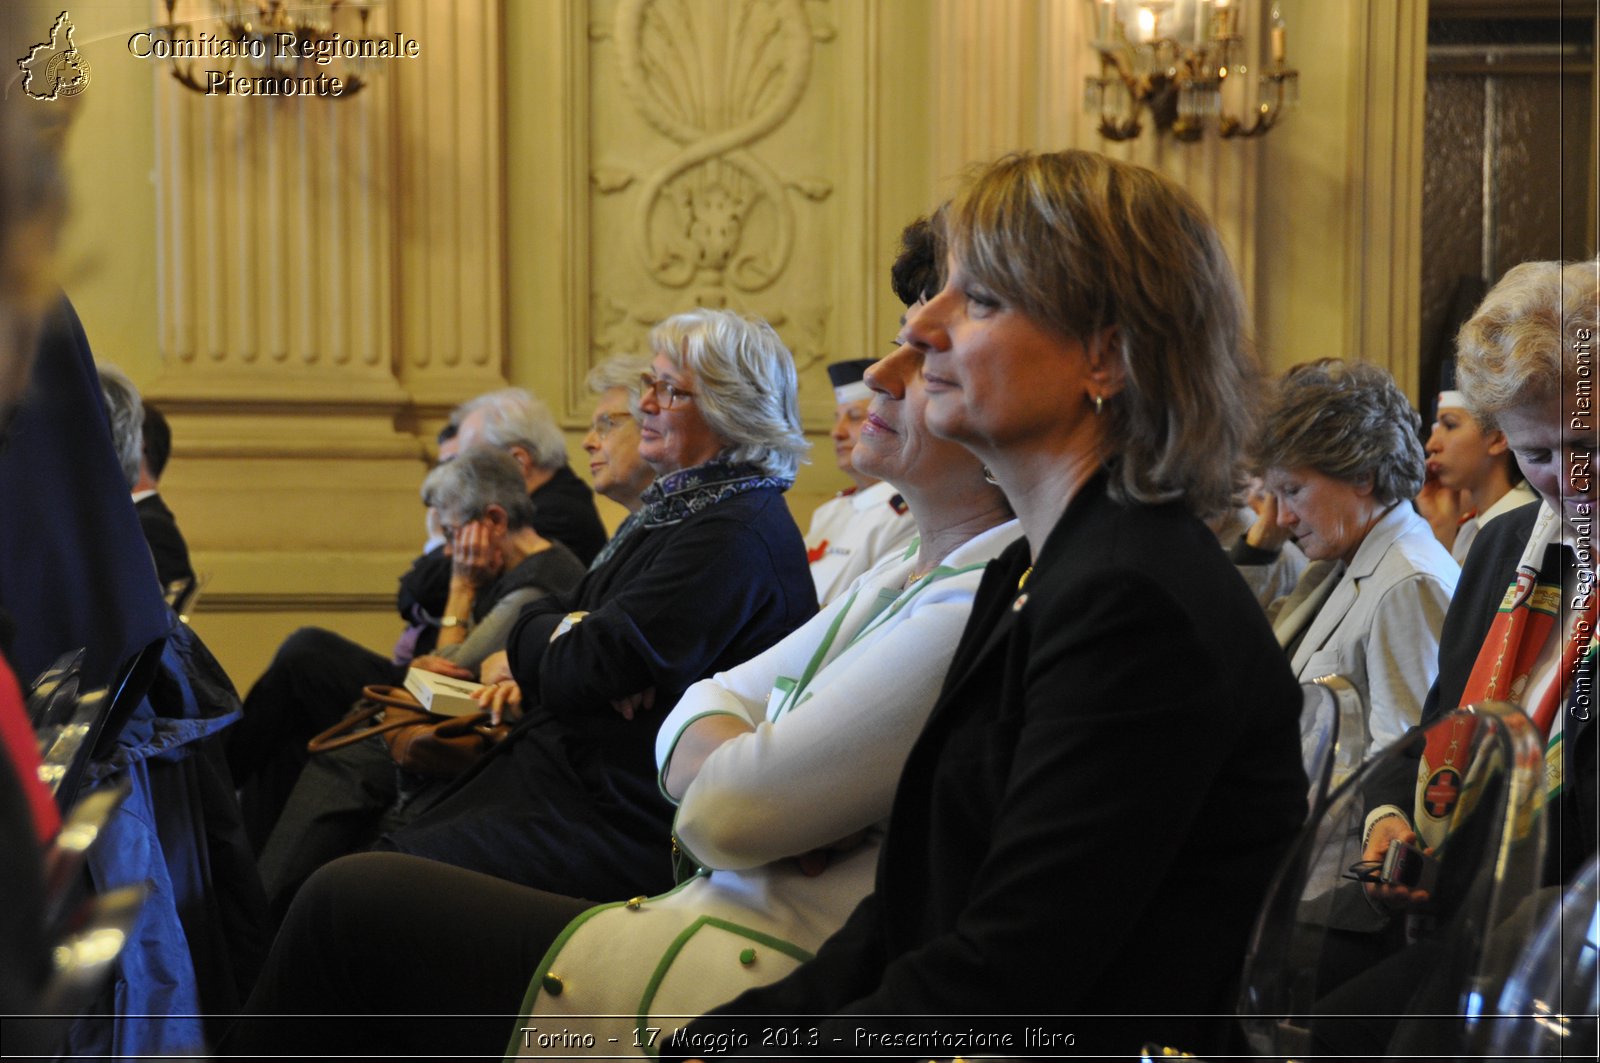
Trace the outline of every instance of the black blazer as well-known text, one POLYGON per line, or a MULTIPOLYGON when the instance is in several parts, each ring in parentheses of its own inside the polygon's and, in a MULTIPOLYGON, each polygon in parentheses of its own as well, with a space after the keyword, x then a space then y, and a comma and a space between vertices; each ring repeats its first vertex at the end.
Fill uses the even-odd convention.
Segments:
POLYGON ((158 577, 164 590, 174 581, 194 579, 194 574, 185 540, 179 530, 173 513, 157 493, 135 502, 135 507, 143 533, 155 562, 158 577))
MULTIPOLYGON (((1013 1041, 1003 1054, 1136 1050, 1145 1036, 1203 1053, 1220 1048, 1223 1029, 1204 1020, 1166 1021, 1141 1016, 1229 1012, 1248 933, 1271 875, 1304 818, 1307 782, 1299 760, 1297 684, 1259 606, 1205 527, 1179 506, 1126 506, 1111 500, 1101 475, 1076 496, 1029 570, 1027 542, 1019 542, 989 565, 939 700, 900 780, 874 892, 813 960, 782 981, 747 993, 690 1026, 666 1054, 704 1052, 703 1035, 735 1025, 754 1038, 759 1014, 839 1017, 797 1020, 801 1050, 854 1054, 950 1055, 952 1043, 865 1043, 859 1030, 895 1035, 917 1014, 948 1030, 968 1029, 982 1016, 1139 1015, 1139 1019, 1092 1028, 1076 1022, 1047 1023, 1077 1036, 1071 1048, 1013 1041)), ((989 1020, 1021 1036, 1022 1021, 989 1020)), ((885 662, 885 668, 916 667, 915 661, 885 662)))

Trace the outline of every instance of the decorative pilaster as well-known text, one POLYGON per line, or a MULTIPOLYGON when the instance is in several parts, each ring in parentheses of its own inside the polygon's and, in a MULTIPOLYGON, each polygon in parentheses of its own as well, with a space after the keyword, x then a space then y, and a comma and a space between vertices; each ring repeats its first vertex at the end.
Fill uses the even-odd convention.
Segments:
POLYGON ((1419 377, 1421 292, 1422 175, 1426 73, 1427 1, 1415 0, 1380 3, 1364 0, 1354 14, 1355 35, 1349 59, 1351 92, 1349 214, 1351 222, 1345 236, 1350 354, 1385 366, 1408 392, 1419 377))
MULTIPOLYGON (((177 405, 258 407, 264 403, 320 407, 373 406, 392 413, 414 401, 432 414, 505 381, 503 90, 504 44, 500 0, 445 6, 416 0, 376 6, 368 32, 377 38, 398 30, 420 43, 417 58, 371 64, 364 89, 350 98, 205 96, 182 88, 155 62, 160 336, 165 370, 150 390, 177 405)), ((207 4, 192 0, 177 11, 206 25, 207 4)))
POLYGON ((505 385, 508 354, 506 336, 504 99, 506 50, 501 0, 470 4, 441 4, 424 0, 394 0, 393 19, 425 44, 424 63, 395 79, 395 115, 392 166, 399 208, 392 219, 397 254, 397 362, 399 379, 419 403, 439 412, 475 394, 505 385))

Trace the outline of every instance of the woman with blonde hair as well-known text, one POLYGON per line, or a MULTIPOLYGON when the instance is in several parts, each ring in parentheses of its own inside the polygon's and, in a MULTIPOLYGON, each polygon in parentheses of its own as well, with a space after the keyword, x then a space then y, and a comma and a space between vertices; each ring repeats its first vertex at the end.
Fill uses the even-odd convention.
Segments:
POLYGON ((770 1053, 906 1054, 952 1033, 991 1029, 983 1017, 1027 1015, 1045 1052, 1132 1052, 1147 1038, 1208 1054, 1225 1046, 1231 994, 1262 893, 1306 811, 1297 722, 1300 693, 1260 609, 1200 518, 1228 504, 1259 388, 1237 285, 1216 232, 1189 195, 1159 174, 1084 151, 1006 157, 978 174, 943 212, 949 263, 945 287, 909 316, 902 335, 922 355, 929 427, 975 452, 1013 504, 1026 537, 991 562, 937 702, 900 778, 873 892, 809 962, 778 983, 748 992, 669 1037, 662 1058, 736 1054, 740 1042, 770 1053), (784 1041, 760 1041, 767 1016, 791 1016, 784 1041))
MULTIPOLYGON (((1484 529, 1464 569, 1440 637, 1438 678, 1423 709, 1424 724, 1450 709, 1488 699, 1508 700, 1522 706, 1545 737, 1548 838, 1545 882, 1567 882, 1593 852, 1600 832, 1594 700, 1596 659, 1595 448, 1596 333, 1600 331, 1600 260, 1566 263, 1544 260, 1516 265, 1495 285, 1457 335, 1458 383, 1471 414, 1498 426, 1541 504, 1516 510, 1484 529), (1535 606, 1554 600, 1562 604, 1553 611, 1535 606)), ((1444 827, 1423 802, 1394 797, 1368 815, 1368 855, 1382 855, 1393 838, 1434 840, 1444 827)), ((1417 774, 1419 792, 1441 762, 1443 751, 1429 749, 1417 774)))

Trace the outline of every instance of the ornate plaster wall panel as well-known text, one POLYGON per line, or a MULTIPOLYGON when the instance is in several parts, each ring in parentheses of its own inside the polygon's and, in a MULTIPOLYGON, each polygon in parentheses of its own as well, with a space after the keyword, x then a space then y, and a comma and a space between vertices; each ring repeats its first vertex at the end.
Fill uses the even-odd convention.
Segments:
POLYGON ((858 353, 860 325, 869 298, 858 249, 868 240, 858 146, 865 123, 863 28, 874 16, 874 6, 807 0, 596 0, 589 8, 589 184, 590 358, 643 349, 649 327, 670 314, 697 306, 727 307, 762 316, 775 326, 798 358, 808 419, 822 418, 832 406, 821 364, 858 353))

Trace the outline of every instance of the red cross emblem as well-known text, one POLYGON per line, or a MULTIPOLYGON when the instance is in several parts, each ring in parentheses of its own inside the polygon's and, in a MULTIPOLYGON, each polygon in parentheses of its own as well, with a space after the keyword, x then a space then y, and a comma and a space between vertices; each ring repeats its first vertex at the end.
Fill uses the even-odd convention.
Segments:
POLYGON ((1424 801, 1428 814, 1435 818, 1442 818, 1450 813, 1459 798, 1461 780, 1459 774, 1451 768, 1442 768, 1431 776, 1424 790, 1424 801))

